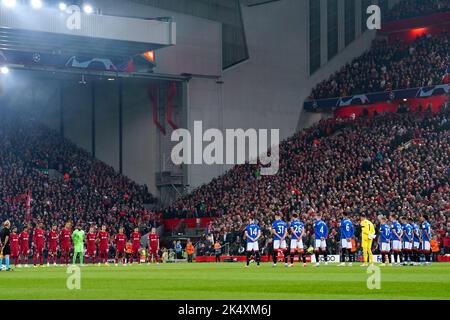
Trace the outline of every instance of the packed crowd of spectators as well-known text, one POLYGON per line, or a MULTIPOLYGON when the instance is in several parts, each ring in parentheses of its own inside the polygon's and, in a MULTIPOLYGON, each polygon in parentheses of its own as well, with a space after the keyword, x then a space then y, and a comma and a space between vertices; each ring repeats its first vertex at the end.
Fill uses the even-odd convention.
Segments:
POLYGON ((320 99, 340 97, 376 92, 419 87, 440 84, 445 73, 450 64, 450 36, 447 32, 435 36, 427 35, 420 36, 411 45, 401 41, 390 43, 385 40, 376 39, 370 50, 346 65, 327 79, 317 85, 312 91, 310 99, 320 99))
POLYGON ((389 12, 384 16, 384 21, 389 21, 407 19, 430 15, 431 14, 446 12, 450 12, 450 0, 402 0, 391 8, 389 12))
POLYGON ((31 120, 26 120, 6 109, 0 109, 0 215, 1 221, 8 219, 20 229, 26 223, 34 224, 38 221, 42 221, 47 229, 53 224, 62 227, 66 221, 72 221, 74 225, 79 224, 85 227, 92 225, 100 226, 105 223, 113 233, 121 224, 129 231, 135 226, 140 226, 143 231, 160 223, 162 217, 146 209, 146 204, 154 203, 155 199, 148 191, 146 186, 140 186, 89 154, 58 134, 31 120), (58 174, 52 175, 52 171, 58 174))
MULTIPOLYGON (((309 246, 313 235, 312 226, 315 212, 321 212, 330 229, 328 243, 330 252, 337 252, 339 240, 339 221, 342 212, 348 211, 355 223, 359 225, 359 213, 365 213, 371 221, 377 222, 378 216, 393 213, 409 216, 429 215, 434 235, 442 239, 450 234, 450 192, 449 188, 450 164, 450 113, 448 109, 436 115, 427 112, 377 115, 372 119, 363 118, 355 120, 332 119, 323 121, 311 128, 297 134, 280 145, 280 170, 276 176, 258 176, 258 165, 240 165, 175 203, 174 208, 195 208, 200 204, 220 213, 220 217, 211 224, 208 231, 214 238, 233 246, 231 254, 238 254, 243 247, 243 229, 247 224, 250 217, 256 218, 263 232, 262 246, 266 251, 270 249, 271 238, 270 234, 275 212, 281 211, 288 220, 291 213, 298 212, 306 225, 305 245, 309 246)), ((205 238, 201 250, 211 250, 212 239, 205 238)))

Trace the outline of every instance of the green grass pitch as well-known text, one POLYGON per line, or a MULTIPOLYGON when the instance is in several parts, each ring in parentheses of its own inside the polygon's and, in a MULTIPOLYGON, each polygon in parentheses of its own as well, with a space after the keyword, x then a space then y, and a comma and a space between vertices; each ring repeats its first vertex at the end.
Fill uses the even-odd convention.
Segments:
POLYGON ((264 264, 258 269, 254 264, 248 269, 243 268, 243 263, 195 264, 178 263, 172 264, 120 266, 81 266, 81 290, 68 290, 66 284, 68 275, 65 267, 19 268, 12 272, 0 272, 0 299, 162 299, 188 300, 197 299, 247 299, 251 300, 284 299, 450 299, 450 263, 436 263, 431 266, 401 267, 385 267, 381 269, 381 290, 368 290, 367 285, 368 276, 366 269, 358 266, 348 267, 339 267, 332 265, 315 268, 310 265, 306 268, 297 264, 292 268, 286 268, 280 263, 275 269, 269 264, 264 264))

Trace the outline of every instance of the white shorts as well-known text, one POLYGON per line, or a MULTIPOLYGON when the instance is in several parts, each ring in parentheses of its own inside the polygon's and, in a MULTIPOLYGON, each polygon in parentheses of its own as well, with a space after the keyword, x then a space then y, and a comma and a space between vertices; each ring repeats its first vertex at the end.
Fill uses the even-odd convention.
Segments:
POLYGON ((274 240, 273 245, 274 250, 286 250, 287 247, 286 240, 281 241, 279 240, 274 240))
POLYGON ((407 250, 412 250, 412 244, 411 242, 407 242, 405 241, 403 245, 403 248, 407 250))
POLYGON ((382 242, 381 245, 381 252, 390 252, 391 248, 390 247, 390 243, 388 243, 382 242))
POLYGON ((413 243, 413 248, 417 250, 419 250, 420 246, 420 242, 416 241, 414 242, 413 243))
POLYGON ((352 243, 351 241, 347 241, 347 239, 341 239, 341 247, 344 249, 352 249, 352 243))
POLYGON ((257 241, 255 242, 248 242, 247 245, 247 251, 255 251, 255 252, 259 251, 259 245, 257 241))
POLYGON ((317 239, 316 241, 315 239, 315 249, 321 248, 322 249, 326 249, 326 240, 317 239))
POLYGON ((402 242, 399 240, 393 240, 392 243, 392 249, 395 251, 401 251, 402 249, 402 242))
POLYGON ((293 251, 297 251, 295 250, 302 251, 303 251, 304 248, 302 239, 299 240, 295 239, 291 239, 290 246, 290 250, 293 251))
POLYGON ((425 251, 430 251, 431 248, 430 243, 429 241, 424 240, 422 243, 422 249, 425 251))

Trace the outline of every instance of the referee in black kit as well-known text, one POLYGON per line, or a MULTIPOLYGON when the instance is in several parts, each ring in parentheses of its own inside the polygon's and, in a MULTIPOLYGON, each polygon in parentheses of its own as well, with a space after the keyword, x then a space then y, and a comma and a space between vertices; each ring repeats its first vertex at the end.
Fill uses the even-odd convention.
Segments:
POLYGON ((4 270, 3 269, 3 260, 4 258, 5 262, 6 271, 13 271, 10 267, 10 257, 11 251, 9 237, 10 239, 10 222, 11 221, 7 220, 4 223, 4 227, 0 232, 0 271, 4 270))

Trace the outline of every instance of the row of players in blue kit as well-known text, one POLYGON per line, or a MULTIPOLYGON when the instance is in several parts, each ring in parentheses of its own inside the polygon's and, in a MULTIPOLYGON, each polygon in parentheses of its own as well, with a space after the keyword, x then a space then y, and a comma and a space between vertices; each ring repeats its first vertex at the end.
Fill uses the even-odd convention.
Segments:
MULTIPOLYGON (((400 217, 400 224, 396 214, 390 214, 391 226, 387 222, 387 217, 380 217, 379 239, 383 265, 386 265, 387 258, 391 264, 391 252, 393 252, 395 266, 403 263, 416 264, 420 263, 420 252, 424 252, 426 264, 430 264, 431 258, 430 242, 431 238, 431 230, 427 215, 420 216, 421 228, 416 224, 413 218, 400 217)), ((289 225, 281 219, 281 214, 277 213, 272 225, 273 243, 273 265, 276 266, 279 252, 283 252, 285 267, 293 267, 295 253, 299 255, 304 267, 306 267, 306 258, 302 239, 305 234, 304 223, 300 221, 297 214, 293 214, 289 225), (286 238, 290 236, 290 249, 288 252, 286 238), (290 255, 290 264, 287 263, 290 255)), ((346 212, 344 213, 340 225, 341 247, 341 262, 340 266, 344 266, 347 259, 349 267, 355 259, 352 253, 352 240, 354 236, 354 227, 346 212)), ((314 225, 314 250, 316 261, 316 266, 320 265, 319 253, 323 254, 325 264, 328 264, 326 245, 329 230, 320 213, 316 213, 314 225)), ((247 243, 247 268, 253 254, 258 266, 260 262, 259 246, 258 241, 262 235, 259 227, 252 218, 245 229, 245 236, 247 243)), ((372 260, 368 262, 374 263, 371 251, 370 254, 372 260)))

